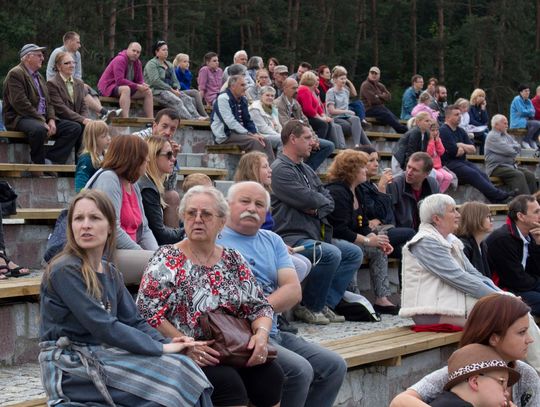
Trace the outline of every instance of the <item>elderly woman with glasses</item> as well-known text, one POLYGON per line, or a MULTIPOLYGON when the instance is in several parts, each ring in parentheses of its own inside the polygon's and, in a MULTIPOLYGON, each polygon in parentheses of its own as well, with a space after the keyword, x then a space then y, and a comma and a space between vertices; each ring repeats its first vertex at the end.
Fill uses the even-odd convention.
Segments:
POLYGON ((158 245, 171 244, 177 242, 183 238, 184 234, 183 228, 178 227, 174 228, 169 227, 164 224, 164 212, 170 210, 164 199, 164 180, 174 171, 175 157, 170 143, 166 138, 151 136, 147 141, 149 151, 148 156, 149 160, 146 169, 146 173, 138 180, 137 184, 140 189, 144 210, 148 221, 148 225, 157 241, 158 245))
POLYGON ((284 373, 275 361, 267 361, 268 337, 272 322, 273 312, 248 265, 238 251, 216 245, 216 238, 225 225, 229 207, 221 192, 212 187, 195 186, 186 193, 181 202, 179 212, 183 221, 187 238, 175 244, 162 246, 149 261, 140 286, 137 301, 139 310, 149 323, 166 337, 178 337, 187 336, 199 339, 204 336, 199 320, 203 314, 220 309, 240 318, 245 318, 249 321, 253 334, 248 346, 253 352, 245 367, 237 368, 221 364, 219 353, 209 345, 193 347, 186 352, 203 370, 214 387, 212 399, 215 406, 247 406, 248 401, 257 406, 275 406, 280 402, 284 373))

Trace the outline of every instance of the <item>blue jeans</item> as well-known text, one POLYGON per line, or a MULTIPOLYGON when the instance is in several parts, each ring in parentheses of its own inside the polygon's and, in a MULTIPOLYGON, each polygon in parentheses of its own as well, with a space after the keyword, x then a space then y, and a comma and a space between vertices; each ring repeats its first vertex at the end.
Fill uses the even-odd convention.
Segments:
POLYGON ((332 407, 345 377, 347 370, 346 364, 341 356, 317 344, 310 343, 301 338, 286 332, 280 332, 274 337, 270 338, 270 343, 276 347, 278 351, 277 362, 285 373, 285 380, 280 407, 298 407, 307 406, 332 407))
MULTIPOLYGON (((363 254, 362 249, 354 244, 344 240, 337 239, 333 239, 331 244, 323 242, 315 250, 316 259, 320 259, 319 263, 313 266, 311 271, 305 280, 306 284, 303 291, 303 304, 309 309, 314 312, 320 312, 326 304, 332 308, 338 304, 351 280, 360 267, 363 259, 363 254)), ((300 252, 301 254, 312 260, 313 256, 313 249, 308 249, 300 252)), ((316 242, 310 239, 302 239, 295 244, 298 245, 303 245, 316 242)))
POLYGON ((320 146, 318 151, 312 151, 309 158, 304 162, 309 166, 315 171, 316 171, 319 166, 323 163, 326 158, 330 156, 336 147, 334 145, 331 141, 319 138, 319 142, 320 146))
POLYGON ((363 104, 360 100, 357 100, 350 103, 349 104, 349 109, 355 112, 355 115, 359 117, 362 120, 364 120, 366 116, 365 112, 365 108, 363 104))

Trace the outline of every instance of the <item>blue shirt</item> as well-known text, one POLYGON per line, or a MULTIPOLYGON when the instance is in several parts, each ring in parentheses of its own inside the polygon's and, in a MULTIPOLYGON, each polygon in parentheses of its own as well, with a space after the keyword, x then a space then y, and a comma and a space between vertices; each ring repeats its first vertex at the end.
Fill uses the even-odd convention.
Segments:
MULTIPOLYGON (((265 295, 267 296, 273 293, 278 287, 278 270, 285 268, 295 269, 286 246, 280 236, 271 231, 260 229, 257 234, 249 236, 238 233, 226 226, 221 233, 221 237, 216 242, 226 247, 233 248, 239 251, 249 265, 257 281, 261 286, 265 295)), ((277 315, 274 313, 271 336, 276 335, 278 331, 277 326, 277 315)))

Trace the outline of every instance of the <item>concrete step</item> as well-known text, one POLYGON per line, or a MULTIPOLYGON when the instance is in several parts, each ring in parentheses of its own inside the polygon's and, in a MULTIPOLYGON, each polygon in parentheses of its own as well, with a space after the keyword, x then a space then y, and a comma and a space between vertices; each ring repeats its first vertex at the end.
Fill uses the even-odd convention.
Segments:
POLYGON ((35 208, 52 208, 65 207, 75 195, 74 179, 73 176, 52 178, 53 177, 37 178, 6 177, 2 176, 3 179, 9 182, 18 195, 17 201, 18 207, 35 208))

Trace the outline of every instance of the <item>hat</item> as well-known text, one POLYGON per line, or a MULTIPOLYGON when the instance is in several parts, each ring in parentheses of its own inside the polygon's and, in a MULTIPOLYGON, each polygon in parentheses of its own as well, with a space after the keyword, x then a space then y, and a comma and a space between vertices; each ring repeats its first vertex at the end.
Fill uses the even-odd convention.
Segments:
POLYGON ((515 384, 520 379, 520 373, 509 367, 497 352, 491 347, 479 344, 469 344, 455 351, 450 357, 448 361, 448 381, 443 390, 449 390, 457 384, 464 381, 469 377, 494 370, 505 370, 509 373, 508 386, 515 384))
POLYGON ((20 58, 24 57, 26 55, 31 52, 38 51, 42 51, 46 49, 46 47, 39 47, 38 45, 34 44, 27 44, 23 46, 20 51, 20 58))
POLYGON ((287 74, 289 73, 288 68, 284 65, 277 65, 274 69, 274 74, 278 74, 287 73, 287 74))
POLYGON ((372 66, 369 70, 369 72, 373 72, 372 71, 377 73, 380 74, 380 69, 378 67, 374 66, 372 66))

